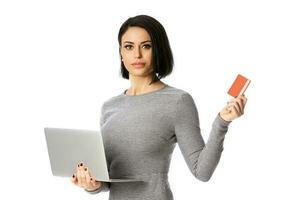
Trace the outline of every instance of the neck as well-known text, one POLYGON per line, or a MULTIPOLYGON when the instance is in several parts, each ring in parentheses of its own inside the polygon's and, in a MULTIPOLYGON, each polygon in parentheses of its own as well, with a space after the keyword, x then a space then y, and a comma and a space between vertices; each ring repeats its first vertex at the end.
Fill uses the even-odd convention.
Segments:
POLYGON ((150 84, 152 80, 152 76, 144 76, 146 77, 139 76, 135 76, 129 75, 130 82, 131 86, 130 87, 127 91, 126 93, 130 95, 137 95, 149 92, 157 89, 165 85, 164 83, 160 81, 160 80, 154 83, 150 84))

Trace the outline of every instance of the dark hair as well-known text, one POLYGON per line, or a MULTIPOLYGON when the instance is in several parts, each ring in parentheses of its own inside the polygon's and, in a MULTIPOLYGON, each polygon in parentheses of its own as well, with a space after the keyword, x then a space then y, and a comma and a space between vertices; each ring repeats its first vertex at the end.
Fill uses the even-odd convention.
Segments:
MULTIPOLYGON (((128 29, 130 27, 138 27, 142 28, 146 30, 150 36, 152 43, 152 57, 153 71, 152 80, 150 84, 155 82, 168 75, 172 73, 173 67, 173 57, 171 49, 167 35, 165 30, 163 26, 157 20, 152 17, 145 15, 137 15, 137 16, 129 18, 123 23, 119 30, 118 39, 119 45, 121 49, 121 39, 123 35, 128 29)), ((129 74, 121 59, 121 74, 124 79, 129 79, 129 74)), ((121 51, 119 48, 120 58, 121 58, 121 51)))

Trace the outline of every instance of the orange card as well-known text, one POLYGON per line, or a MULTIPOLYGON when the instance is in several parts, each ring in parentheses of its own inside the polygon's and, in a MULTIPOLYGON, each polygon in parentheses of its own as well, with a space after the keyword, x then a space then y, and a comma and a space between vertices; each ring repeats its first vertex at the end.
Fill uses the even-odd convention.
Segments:
POLYGON ((236 97, 240 95, 244 94, 244 93, 246 90, 251 81, 245 77, 239 74, 238 74, 235 80, 230 88, 227 93, 233 97, 236 97))

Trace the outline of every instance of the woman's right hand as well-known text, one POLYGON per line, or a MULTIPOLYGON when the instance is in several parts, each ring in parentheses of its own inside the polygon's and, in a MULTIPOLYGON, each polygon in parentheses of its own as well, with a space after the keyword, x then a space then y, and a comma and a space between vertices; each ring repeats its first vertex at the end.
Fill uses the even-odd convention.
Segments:
POLYGON ((98 181, 96 181, 89 171, 88 167, 81 162, 76 167, 76 173, 72 175, 71 181, 76 185, 83 188, 88 191, 93 191, 98 189, 102 186, 102 182, 98 181))

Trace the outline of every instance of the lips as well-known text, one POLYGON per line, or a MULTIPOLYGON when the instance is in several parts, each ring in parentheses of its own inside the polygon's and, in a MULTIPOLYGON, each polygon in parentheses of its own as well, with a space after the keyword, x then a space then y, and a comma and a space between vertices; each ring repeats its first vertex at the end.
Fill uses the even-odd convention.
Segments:
POLYGON ((144 62, 135 62, 131 64, 136 68, 140 68, 144 67, 146 63, 144 62))

